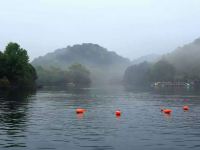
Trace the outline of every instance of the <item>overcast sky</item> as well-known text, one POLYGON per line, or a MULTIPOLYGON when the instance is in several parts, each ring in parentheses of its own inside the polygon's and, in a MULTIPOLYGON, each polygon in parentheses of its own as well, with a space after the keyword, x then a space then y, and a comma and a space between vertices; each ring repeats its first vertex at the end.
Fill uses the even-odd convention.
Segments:
POLYGON ((43 55, 56 49, 65 47, 69 45, 84 43, 96 43, 106 48, 111 51, 115 51, 123 56, 133 59, 143 55, 154 53, 163 53, 171 51, 177 47, 192 41, 200 36, 200 0, 0 0, 0 49, 3 50, 7 43, 11 41, 20 43, 19 44, 24 48, 28 50, 31 60, 38 56, 43 55))

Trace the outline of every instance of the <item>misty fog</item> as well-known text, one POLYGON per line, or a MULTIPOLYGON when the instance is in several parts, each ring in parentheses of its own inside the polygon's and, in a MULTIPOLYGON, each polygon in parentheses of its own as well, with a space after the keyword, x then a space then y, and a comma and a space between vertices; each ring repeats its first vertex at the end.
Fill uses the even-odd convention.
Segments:
POLYGON ((198 29, 200 25, 198 18, 200 18, 199 0, 177 0, 173 1, 165 0, 108 0, 80 0, 36 0, 32 1, 22 0, 8 0, 0 2, 0 18, 1 22, 0 37, 0 48, 2 51, 8 42, 17 42, 28 51, 31 60, 37 57, 53 51, 56 49, 66 47, 64 46, 85 43, 91 43, 98 44, 106 48, 132 60, 144 55, 155 54, 163 54, 185 44, 190 42, 199 37, 200 33, 198 29))

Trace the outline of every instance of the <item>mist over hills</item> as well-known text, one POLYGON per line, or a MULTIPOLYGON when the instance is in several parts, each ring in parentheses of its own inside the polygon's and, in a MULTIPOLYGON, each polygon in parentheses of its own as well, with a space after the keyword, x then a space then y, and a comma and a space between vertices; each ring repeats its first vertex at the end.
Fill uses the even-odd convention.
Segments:
POLYGON ((187 74, 193 73, 192 74, 200 76, 199 73, 200 75, 200 37, 192 42, 181 47, 179 47, 170 53, 167 54, 163 56, 163 59, 165 59, 174 66, 177 70, 179 72, 187 74))
POLYGON ((147 54, 149 55, 145 55, 135 59, 130 63, 134 64, 138 64, 144 62, 144 61, 152 63, 158 61, 161 57, 161 55, 155 54, 147 54))
POLYGON ((79 63, 85 66, 90 70, 93 82, 93 83, 102 84, 113 82, 118 82, 122 80, 122 77, 125 70, 131 63, 132 62, 128 59, 123 57, 114 52, 108 50, 96 44, 88 43, 84 43, 82 44, 78 44, 73 46, 69 46, 65 48, 55 50, 54 52, 46 54, 45 56, 41 56, 33 60, 32 63, 35 66, 41 66, 45 68, 56 67, 66 70, 69 66, 75 63, 79 63))
MULTIPOLYGON (((164 59, 166 61, 175 68, 175 71, 172 78, 179 80, 191 80, 195 79, 200 78, 200 37, 194 41, 181 47, 179 47, 173 51, 167 54, 163 55, 151 54, 140 57, 132 61, 119 55, 116 53, 108 50, 96 44, 88 43, 79 44, 60 49, 58 49, 51 53, 46 54, 45 56, 41 56, 33 60, 32 64, 37 67, 37 66, 41 66, 45 68, 57 67, 66 70, 71 65, 75 63, 79 63, 85 66, 90 70, 93 83, 100 84, 108 84, 112 83, 121 82, 123 78, 124 73, 127 68, 132 65, 136 65, 143 62, 147 62, 152 64, 146 67, 155 66, 160 60, 162 65, 164 59)), ((165 74, 168 74, 167 69, 162 68, 158 68, 156 73, 159 78, 159 70, 164 69, 165 74)), ((133 69, 129 76, 131 80, 133 77, 131 74, 135 74, 133 69)), ((141 67, 139 65, 135 68, 141 67)), ((168 66, 168 64, 163 64, 166 65, 168 66)))
POLYGON ((138 64, 134 64, 128 67, 125 72, 124 77, 124 83, 127 85, 133 86, 138 85, 136 86, 145 85, 149 85, 156 82, 163 82, 161 81, 170 82, 184 82, 191 83, 192 86, 196 88, 200 88, 200 37, 192 42, 181 47, 179 47, 173 51, 160 57, 156 62, 150 62, 144 61, 138 64))
POLYGON ((55 50, 54 52, 46 54, 45 56, 41 56, 33 60, 32 64, 36 66, 38 65, 46 67, 50 66, 54 66, 58 67, 65 68, 71 64, 75 63, 79 63, 85 65, 89 67, 97 67, 97 66, 102 68, 111 66, 116 65, 125 65, 130 63, 130 60, 121 56, 120 56, 114 52, 108 50, 96 44, 86 43, 82 43, 84 44, 78 44, 73 46, 69 46, 65 48, 55 50))

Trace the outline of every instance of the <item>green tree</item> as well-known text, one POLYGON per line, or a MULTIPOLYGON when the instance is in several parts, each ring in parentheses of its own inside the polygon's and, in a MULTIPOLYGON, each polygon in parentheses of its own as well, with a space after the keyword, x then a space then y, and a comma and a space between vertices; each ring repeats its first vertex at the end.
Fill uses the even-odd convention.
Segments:
POLYGON ((90 77, 90 73, 88 69, 82 65, 80 64, 74 64, 70 66, 69 69, 70 78, 73 84, 74 82, 75 86, 89 86, 91 82, 90 77))
POLYGON ((35 70, 33 66, 29 63, 29 58, 25 49, 22 48, 21 49, 19 44, 10 42, 6 47, 4 53, 1 52, 0 55, 0 78, 6 77, 11 85, 14 86, 33 86, 35 83, 36 78, 37 80, 37 75, 35 70))
POLYGON ((4 77, 6 72, 6 67, 5 69, 6 65, 6 61, 3 53, 1 51, 0 54, 0 78, 3 78, 4 77))
POLYGON ((150 73, 150 79, 152 82, 161 81, 173 81, 175 77, 175 73, 176 73, 174 66, 169 63, 165 60, 163 60, 163 59, 159 61, 152 66, 150 73))
POLYGON ((69 81, 70 83, 69 75, 68 71, 61 70, 60 68, 53 67, 47 68, 49 69, 45 68, 41 67, 42 66, 37 66, 36 68, 38 76, 37 84, 38 82, 38 84, 51 85, 56 85, 54 84, 59 85, 57 84, 62 85, 66 85, 69 81))
POLYGON ((146 63, 148 62, 144 62, 139 64, 133 65, 131 66, 126 69, 124 76, 124 82, 126 85, 130 85, 143 86, 149 84, 149 73, 148 75, 150 68, 150 64, 146 63))

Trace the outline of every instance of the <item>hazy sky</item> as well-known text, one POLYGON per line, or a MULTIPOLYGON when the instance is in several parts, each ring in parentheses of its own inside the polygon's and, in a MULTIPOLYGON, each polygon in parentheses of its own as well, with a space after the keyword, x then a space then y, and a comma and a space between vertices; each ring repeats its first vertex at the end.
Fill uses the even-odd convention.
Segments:
POLYGON ((69 45, 84 43, 95 43, 101 45, 109 50, 114 51, 124 56, 132 59, 144 55, 154 53, 162 53, 173 50, 177 47, 192 41, 196 38, 200 37, 200 0, 0 0, 0 49, 3 50, 7 43, 11 41, 20 43, 19 44, 24 48, 28 50, 31 60, 36 57, 59 48, 63 48, 69 45))

